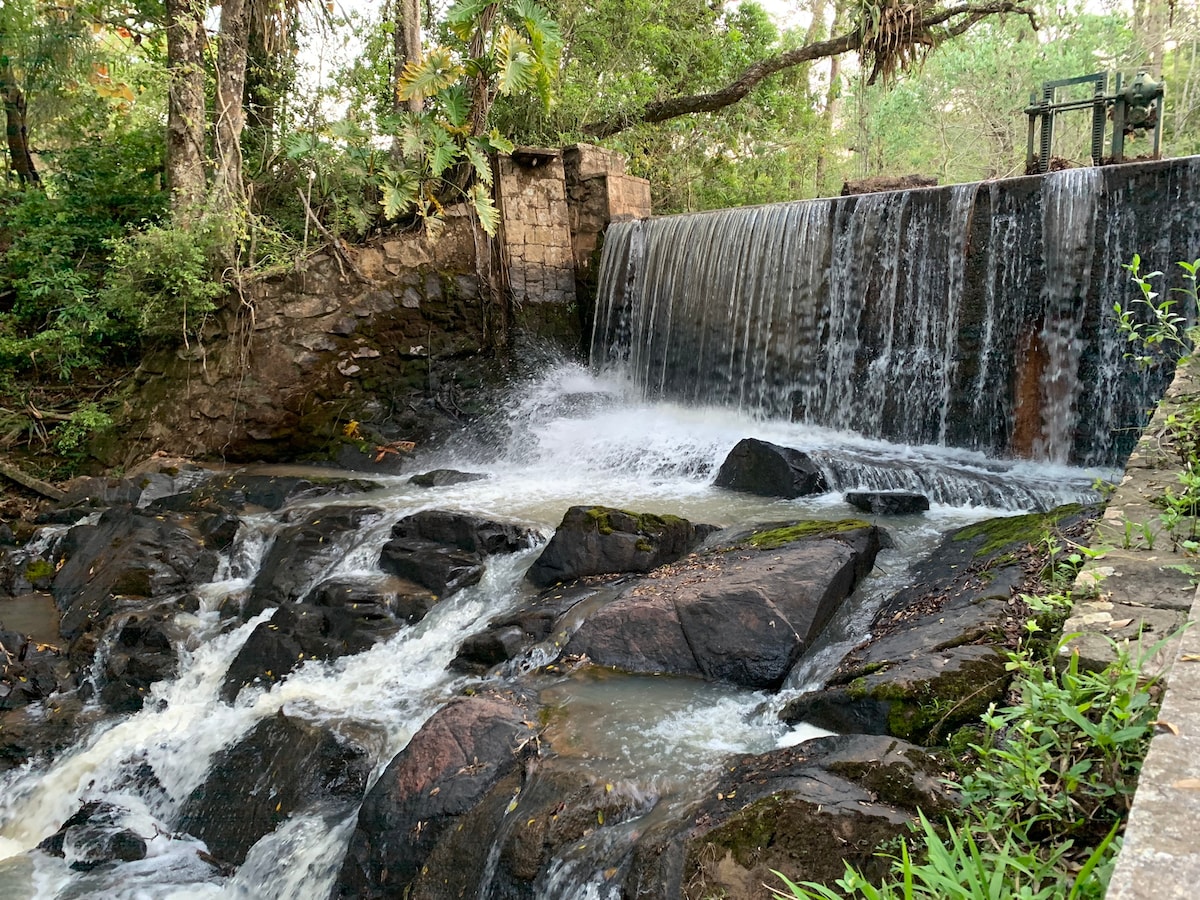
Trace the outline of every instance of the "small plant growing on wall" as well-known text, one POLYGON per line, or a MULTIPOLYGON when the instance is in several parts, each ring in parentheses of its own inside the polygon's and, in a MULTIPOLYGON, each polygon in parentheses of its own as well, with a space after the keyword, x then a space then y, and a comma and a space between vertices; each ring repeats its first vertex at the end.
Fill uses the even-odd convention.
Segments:
POLYGON ((1180 310, 1180 300, 1184 310, 1197 308, 1197 272, 1200 268, 1200 259, 1191 262, 1181 261, 1176 264, 1184 270, 1184 287, 1170 289, 1165 296, 1154 288, 1154 279, 1162 278, 1163 272, 1142 273, 1140 255, 1135 254, 1130 263, 1123 266, 1140 293, 1130 305, 1113 304, 1118 328, 1133 348, 1126 356, 1136 360, 1142 368, 1163 360, 1176 361, 1188 355, 1195 343, 1196 326, 1189 327, 1187 318, 1180 310))

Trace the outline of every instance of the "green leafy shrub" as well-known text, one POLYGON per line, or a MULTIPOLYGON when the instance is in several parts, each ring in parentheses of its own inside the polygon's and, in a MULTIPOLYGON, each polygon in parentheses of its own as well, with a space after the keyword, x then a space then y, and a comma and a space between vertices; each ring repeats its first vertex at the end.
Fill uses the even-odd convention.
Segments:
POLYGON ((892 856, 892 876, 880 886, 871 883, 850 866, 833 887, 809 882, 797 884, 780 875, 787 890, 772 889, 775 896, 814 900, 924 898, 1103 898, 1120 841, 1117 834, 1127 814, 1157 710, 1156 689, 1143 676, 1140 664, 1124 652, 1101 672, 1082 670, 1074 654, 1062 669, 1054 665, 1061 643, 1050 658, 1037 658, 1027 650, 1010 656, 1009 668, 1017 673, 1014 703, 1002 709, 992 708, 983 716, 983 739, 971 745, 979 764, 954 784, 964 800, 959 818, 937 829, 922 815, 914 839, 902 843, 898 856, 892 856))
POLYGON ((114 319, 131 323, 135 334, 140 338, 155 341, 174 336, 185 338, 199 328, 205 316, 216 308, 215 301, 225 293, 225 288, 216 278, 210 263, 214 242, 213 228, 195 228, 190 230, 152 225, 111 244, 112 271, 102 294, 102 305, 114 319))

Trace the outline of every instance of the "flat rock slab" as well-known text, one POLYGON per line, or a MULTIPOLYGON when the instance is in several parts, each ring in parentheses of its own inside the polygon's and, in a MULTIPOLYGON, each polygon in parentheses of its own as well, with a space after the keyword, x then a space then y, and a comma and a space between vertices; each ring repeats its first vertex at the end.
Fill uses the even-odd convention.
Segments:
POLYGON ((664 567, 640 581, 587 618, 565 648, 566 654, 586 656, 594 663, 631 672, 681 674, 757 689, 777 689, 800 656, 829 621, 878 550, 878 531, 871 526, 842 533, 842 539, 800 540, 770 549, 747 548, 692 557, 680 565, 664 567))

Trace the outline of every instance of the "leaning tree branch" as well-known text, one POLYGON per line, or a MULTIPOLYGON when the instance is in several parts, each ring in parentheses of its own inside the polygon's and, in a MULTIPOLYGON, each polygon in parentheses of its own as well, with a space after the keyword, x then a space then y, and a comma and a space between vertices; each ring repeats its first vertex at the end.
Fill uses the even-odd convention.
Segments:
MULTIPOLYGON (((834 38, 809 44, 757 62, 746 69, 731 83, 713 92, 668 98, 649 103, 640 109, 621 113, 584 125, 581 131, 588 136, 599 138, 610 136, 637 124, 652 124, 695 113, 717 111, 741 101, 763 80, 777 73, 804 63, 862 49, 864 41, 861 28, 834 38)), ((1027 17, 1034 28, 1038 27, 1034 11, 1019 0, 996 0, 988 3, 961 3, 930 12, 912 25, 913 41, 953 19, 958 19, 936 36, 938 41, 958 36, 987 17, 1007 13, 1016 13, 1027 17)))

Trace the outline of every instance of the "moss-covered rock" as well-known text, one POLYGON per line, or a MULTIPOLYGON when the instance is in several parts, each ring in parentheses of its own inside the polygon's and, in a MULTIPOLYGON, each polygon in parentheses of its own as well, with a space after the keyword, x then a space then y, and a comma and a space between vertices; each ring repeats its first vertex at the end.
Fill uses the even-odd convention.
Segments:
POLYGON ((723 776, 704 799, 679 819, 650 830, 641 840, 625 884, 626 895, 663 900, 667 898, 760 898, 766 885, 780 884, 772 871, 781 871, 797 882, 807 880, 830 883, 844 874, 844 860, 858 867, 870 878, 883 875, 887 866, 876 854, 880 844, 905 832, 918 807, 935 816, 954 802, 940 783, 940 763, 915 746, 887 737, 846 735, 809 741, 795 747, 729 761, 723 776))

